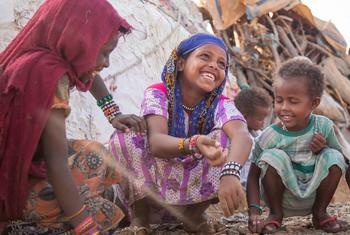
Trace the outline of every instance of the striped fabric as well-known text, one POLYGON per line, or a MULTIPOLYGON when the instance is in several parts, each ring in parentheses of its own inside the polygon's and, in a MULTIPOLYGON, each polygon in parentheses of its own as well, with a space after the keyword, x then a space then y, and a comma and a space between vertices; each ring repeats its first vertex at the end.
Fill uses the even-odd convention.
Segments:
MULTIPOLYGON (((206 159, 198 161, 196 160, 182 161, 182 156, 169 159, 156 157, 151 154, 147 136, 138 135, 134 132, 124 133, 116 130, 112 136, 109 145, 111 151, 117 161, 128 173, 127 180, 120 186, 122 190, 125 205, 128 209, 134 203, 149 195, 169 205, 188 205, 216 199, 219 186, 219 180, 221 167, 211 167, 206 159)), ((214 111, 214 127, 207 136, 219 142, 223 148, 228 148, 230 140, 222 129, 227 122, 237 120, 246 122, 243 116, 235 106, 233 101, 228 99, 220 99, 214 111)), ((168 118, 168 100, 166 95, 158 89, 150 88, 146 89, 141 111, 141 116, 156 115, 168 118)), ((159 210, 155 207, 152 212, 147 215, 150 223, 155 223, 178 222, 176 218, 165 210, 159 210)), ((184 116, 188 115, 184 112, 184 116)), ((189 126, 185 124, 185 128, 189 126)))
POLYGON ((338 165, 344 173, 346 166, 342 153, 341 147, 336 137, 333 127, 333 122, 324 116, 315 115, 311 115, 309 124, 305 129, 295 132, 287 131, 274 124, 264 130, 257 140, 252 155, 252 160, 262 171, 260 178, 263 178, 269 165, 276 169, 282 180, 286 188, 283 198, 284 216, 305 215, 311 213, 312 206, 316 195, 316 191, 320 183, 328 174, 328 170, 332 165, 338 165), (327 146, 317 155, 312 153, 309 146, 315 132, 319 132, 326 138, 327 146))

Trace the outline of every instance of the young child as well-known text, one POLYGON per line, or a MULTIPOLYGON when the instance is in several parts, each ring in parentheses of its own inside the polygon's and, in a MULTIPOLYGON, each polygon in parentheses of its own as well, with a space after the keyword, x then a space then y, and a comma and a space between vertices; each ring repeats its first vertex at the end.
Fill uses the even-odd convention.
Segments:
POLYGON ((319 105, 324 87, 324 78, 319 68, 306 58, 297 57, 286 62, 280 67, 273 85, 275 100, 275 112, 280 121, 266 128, 258 138, 252 154, 252 161, 247 184, 247 197, 249 208, 249 229, 253 232, 273 233, 280 228, 283 217, 313 214, 313 227, 329 232, 339 232, 347 229, 347 223, 336 219, 336 217, 328 215, 326 210, 336 189, 342 174, 346 167, 341 148, 335 135, 332 121, 325 117, 312 114, 313 110, 319 105), (316 132, 325 137, 327 145, 317 155, 312 152, 310 144, 316 132), (270 210, 270 214, 267 220, 263 221, 257 218, 261 211, 260 202, 260 193, 259 178, 262 182, 263 194, 270 210))
MULTIPOLYGON (((240 91, 234 100, 236 106, 238 110, 242 113, 246 120, 249 132, 253 140, 260 134, 265 122, 266 118, 270 114, 272 107, 272 99, 264 89, 256 87, 250 87, 240 91)), ((251 160, 249 158, 244 165, 241 172, 241 183, 245 189, 249 170, 251 164, 251 160)))
POLYGON ((146 136, 141 136, 131 132, 126 134, 115 132, 111 139, 110 146, 112 152, 116 158, 129 172, 129 184, 124 186, 124 192, 129 192, 126 196, 128 205, 131 210, 131 226, 125 229, 124 233, 131 234, 137 231, 141 234, 146 234, 150 223, 176 222, 178 218, 184 223, 186 231, 207 234, 218 232, 206 219, 204 213, 210 204, 218 198, 225 215, 229 216, 244 202, 243 191, 239 181, 240 169, 248 157, 252 143, 244 118, 234 105, 233 101, 221 96, 227 73, 228 57, 227 50, 222 40, 212 35, 204 34, 197 34, 183 41, 172 53, 163 69, 162 78, 163 83, 154 85, 146 89, 142 107, 142 114, 146 119, 148 131, 146 136), (169 209, 172 213, 159 210, 155 212, 151 198, 169 209), (222 148, 229 149, 227 157, 223 153, 222 148))

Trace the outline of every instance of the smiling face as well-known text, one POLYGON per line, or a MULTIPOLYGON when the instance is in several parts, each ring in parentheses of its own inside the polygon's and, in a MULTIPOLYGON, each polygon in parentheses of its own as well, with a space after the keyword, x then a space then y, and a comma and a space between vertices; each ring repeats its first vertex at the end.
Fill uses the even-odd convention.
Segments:
POLYGON ((186 59, 180 59, 178 65, 178 69, 181 73, 179 75, 184 85, 189 88, 197 91, 204 95, 205 94, 212 91, 221 85, 221 84, 225 78, 225 70, 227 65, 226 52, 220 47, 214 44, 206 44, 201 46, 189 54, 186 59))
POLYGON ((96 67, 91 70, 83 75, 80 79, 81 80, 85 82, 86 81, 90 79, 90 78, 95 75, 93 74, 101 71, 105 68, 109 67, 109 57, 112 51, 116 48, 120 35, 119 31, 118 33, 111 37, 109 41, 108 40, 100 50, 97 56, 96 63, 96 67))
POLYGON ((320 101, 320 97, 311 97, 308 87, 308 85, 305 80, 306 78, 300 77, 302 78, 290 78, 286 79, 282 78, 278 78, 274 84, 275 106, 275 112, 278 117, 285 126, 289 131, 296 131, 301 130, 307 127, 309 121, 309 117, 312 111, 319 105, 320 101))

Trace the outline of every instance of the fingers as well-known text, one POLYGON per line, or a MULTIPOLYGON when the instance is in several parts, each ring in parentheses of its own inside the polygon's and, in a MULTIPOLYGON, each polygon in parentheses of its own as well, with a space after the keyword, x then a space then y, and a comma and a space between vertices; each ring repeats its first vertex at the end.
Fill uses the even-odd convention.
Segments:
POLYGON ((310 148, 313 153, 317 153, 317 147, 312 141, 310 144, 310 148))
POLYGON ((223 154, 222 155, 222 150, 221 148, 209 147, 204 147, 205 150, 206 148, 206 155, 207 159, 212 161, 212 162, 216 161, 221 158, 223 154))
POLYGON ((232 194, 231 196, 229 190, 225 189, 219 193, 219 200, 221 209, 222 207, 223 212, 226 217, 231 216, 234 212, 234 207, 233 203, 232 194))
POLYGON ((228 195, 225 197, 229 212, 229 215, 233 215, 235 211, 236 207, 236 199, 229 195, 228 195))
POLYGON ((213 140, 206 136, 199 136, 197 140, 197 146, 199 150, 203 155, 205 157, 210 161, 211 165, 220 165, 221 160, 223 157, 222 148, 219 142, 213 140))
POLYGON ((226 147, 223 152, 223 157, 225 163, 228 156, 229 151, 226 147))
POLYGON ((314 138, 318 140, 320 142, 325 144, 326 142, 326 140, 323 135, 317 132, 314 134, 314 138))
POLYGON ((117 129, 120 130, 125 133, 129 132, 129 130, 128 126, 125 125, 120 122, 115 118, 112 122, 112 126, 117 129))
POLYGON ((233 202, 233 206, 234 210, 241 209, 245 208, 246 202, 245 196, 239 179, 237 177, 233 176, 232 179, 234 186, 235 190, 234 193, 233 202))
POLYGON ((147 127, 146 120, 143 118, 141 118, 141 132, 145 134, 147 129, 147 127))
POLYGON ((141 134, 146 133, 146 122, 144 118, 134 115, 133 114, 133 118, 137 123, 136 122, 138 133, 141 134))
POLYGON ((324 147, 326 144, 326 139, 319 133, 315 133, 313 137, 312 142, 320 146, 324 147))
POLYGON ((198 144, 202 145, 206 145, 216 147, 220 147, 220 143, 206 136, 202 135, 198 137, 197 142, 198 144))
POLYGON ((225 216, 225 217, 229 217, 231 214, 227 204, 226 199, 219 194, 219 204, 225 216))
POLYGON ((249 230, 253 233, 256 233, 257 231, 257 222, 260 220, 258 220, 256 215, 251 216, 249 217, 248 226, 249 230))
POLYGON ((311 142, 313 144, 317 146, 323 146, 325 144, 322 139, 319 139, 314 137, 311 142))
POLYGON ((319 133, 315 133, 312 140, 311 141, 309 145, 311 150, 313 153, 317 153, 323 149, 325 146, 326 148, 326 141, 324 137, 320 134, 319 133))
POLYGON ((146 123, 144 119, 143 118, 133 114, 129 114, 131 115, 121 115, 116 118, 118 121, 120 126, 121 125, 125 126, 129 129, 130 129, 134 130, 137 134, 141 134, 145 132, 146 130, 146 123))
POLYGON ((257 215, 251 215, 248 222, 248 226, 249 230, 253 233, 261 233, 261 232, 264 227, 264 223, 263 221, 259 219, 257 215))
POLYGON ((243 192, 242 186, 238 192, 237 200, 239 204, 238 207, 240 209, 246 209, 247 207, 247 203, 244 191, 243 192))
POLYGON ((140 134, 144 131, 141 130, 143 129, 142 124, 142 120, 143 122, 142 118, 139 117, 135 115, 131 115, 130 117, 130 121, 131 127, 136 133, 140 134))
POLYGON ((243 190, 242 192, 242 187, 238 178, 234 176, 223 176, 220 181, 219 193, 218 194, 220 202, 220 206, 222 209, 225 216, 229 216, 233 214, 234 214, 235 210, 239 208, 241 206, 239 205, 244 205, 245 200, 243 190))
POLYGON ((208 154, 207 159, 210 165, 215 166, 220 166, 224 164, 226 160, 225 150, 224 153, 221 148, 217 150, 216 150, 213 155, 214 156, 209 156, 208 154))

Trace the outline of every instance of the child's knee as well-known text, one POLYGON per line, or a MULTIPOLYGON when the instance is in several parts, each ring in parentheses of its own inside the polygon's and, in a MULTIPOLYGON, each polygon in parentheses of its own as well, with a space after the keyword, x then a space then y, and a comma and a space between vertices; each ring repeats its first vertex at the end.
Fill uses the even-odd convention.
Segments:
POLYGON ((276 176, 276 177, 278 176, 279 177, 277 170, 274 168, 275 167, 267 163, 266 173, 265 176, 267 175, 272 176, 276 176))
MULTIPOLYGON (((340 175, 341 177, 342 171, 342 170, 338 165, 334 165, 330 167, 329 170, 329 174, 333 174, 340 175)), ((348 171, 347 172, 348 174, 348 171)))

